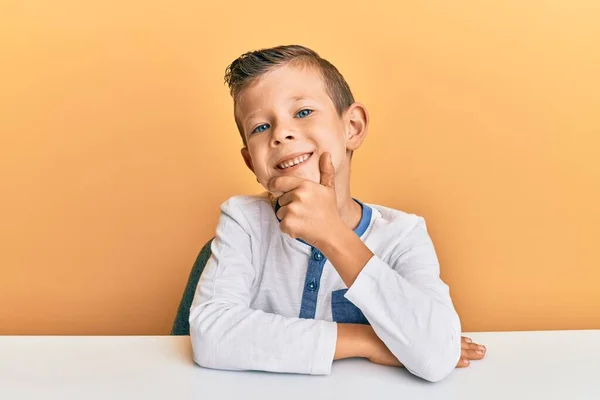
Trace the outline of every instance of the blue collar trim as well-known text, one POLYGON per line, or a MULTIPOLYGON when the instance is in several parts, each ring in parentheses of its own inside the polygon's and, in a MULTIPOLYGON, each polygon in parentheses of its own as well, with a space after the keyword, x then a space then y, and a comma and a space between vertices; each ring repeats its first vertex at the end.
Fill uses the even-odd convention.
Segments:
POLYGON ((361 205, 362 210, 362 214, 361 219, 358 225, 354 231, 359 237, 363 235, 366 231, 370 223, 372 215, 372 208, 364 204, 356 199, 354 199, 357 203, 361 205))

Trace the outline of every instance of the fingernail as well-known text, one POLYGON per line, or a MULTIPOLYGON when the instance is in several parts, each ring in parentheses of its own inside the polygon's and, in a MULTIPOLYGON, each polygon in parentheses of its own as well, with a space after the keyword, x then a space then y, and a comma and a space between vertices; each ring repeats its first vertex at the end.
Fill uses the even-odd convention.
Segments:
POLYGON ((467 365, 469 365, 469 360, 465 359, 464 358, 464 363, 467 365))
POLYGON ((485 346, 481 345, 478 346, 481 351, 485 351, 486 350, 485 346))
POLYGON ((477 353, 482 355, 483 353, 483 351, 481 350, 476 350, 476 354, 477 353))
POLYGON ((472 343, 472 340, 469 338, 465 338, 465 341, 468 343, 472 343))

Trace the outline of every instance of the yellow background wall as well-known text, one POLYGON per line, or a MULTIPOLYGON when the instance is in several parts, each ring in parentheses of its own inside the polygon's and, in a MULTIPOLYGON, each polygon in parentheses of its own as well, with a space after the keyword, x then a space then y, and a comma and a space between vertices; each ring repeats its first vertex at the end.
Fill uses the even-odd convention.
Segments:
POLYGON ((280 1, 66 1, 1 1, 0 12, 0 334, 168 334, 192 263, 203 244, 214 234, 220 204, 231 195, 261 190, 239 157, 240 144, 223 75, 226 65, 246 50, 292 42, 307 45, 338 66, 371 116, 370 136, 354 158, 352 183, 355 197, 425 216, 465 331, 600 328, 600 6, 596 0, 420 2, 280 1))

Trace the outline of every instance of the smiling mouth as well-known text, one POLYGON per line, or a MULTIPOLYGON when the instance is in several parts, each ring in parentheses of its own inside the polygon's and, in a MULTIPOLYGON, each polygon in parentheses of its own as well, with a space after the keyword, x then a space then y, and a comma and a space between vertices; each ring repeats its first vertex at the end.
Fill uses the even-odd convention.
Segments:
POLYGON ((289 168, 291 168, 297 165, 301 164, 306 161, 311 157, 313 153, 306 153, 301 155, 287 160, 277 165, 277 168, 281 170, 285 170, 289 168))

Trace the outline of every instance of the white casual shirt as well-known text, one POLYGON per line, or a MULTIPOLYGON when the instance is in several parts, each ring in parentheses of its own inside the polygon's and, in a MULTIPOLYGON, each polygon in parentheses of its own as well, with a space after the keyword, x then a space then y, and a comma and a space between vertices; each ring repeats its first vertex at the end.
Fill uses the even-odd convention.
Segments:
POLYGON ((212 252, 199 281, 190 311, 190 333, 195 362, 203 367, 231 370, 258 370, 289 373, 330 374, 337 341, 337 323, 368 323, 395 356, 411 373, 430 381, 438 381, 449 375, 458 362, 461 351, 461 325, 446 284, 440 279, 438 260, 423 218, 379 205, 358 203, 362 205, 362 218, 355 232, 374 255, 366 264, 351 287, 347 288, 334 267, 319 250, 282 232, 272 204, 266 193, 259 196, 236 196, 223 203, 215 237, 211 246, 212 252))

